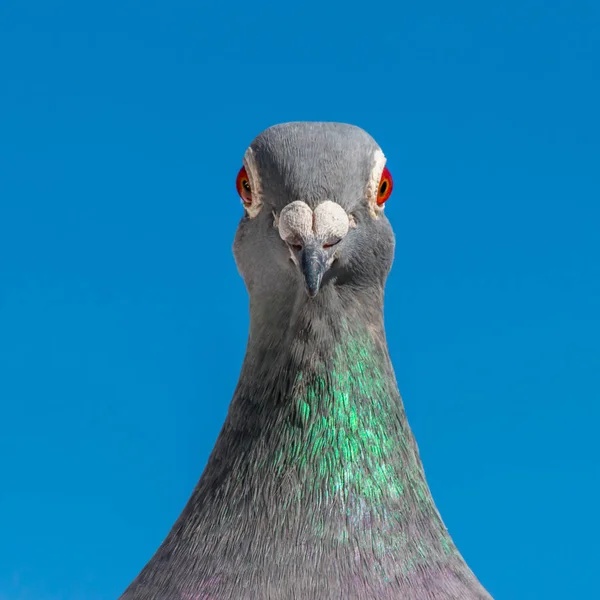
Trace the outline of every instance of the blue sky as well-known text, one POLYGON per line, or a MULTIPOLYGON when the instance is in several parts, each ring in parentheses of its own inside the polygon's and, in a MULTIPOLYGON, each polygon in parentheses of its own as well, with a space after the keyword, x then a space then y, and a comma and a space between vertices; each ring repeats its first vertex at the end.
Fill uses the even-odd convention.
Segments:
POLYGON ((232 237, 242 210, 233 185, 246 146, 265 126, 291 120, 335 120, 361 125, 382 144, 396 187, 386 209, 397 235, 397 258, 387 287, 386 314, 389 343, 400 386, 437 504, 458 546, 496 600, 589 598, 597 594, 598 540, 600 353, 600 175, 600 90, 599 5, 596 1, 392 2, 217 3, 114 0, 97 3, 2 0, 0 14, 0 600, 107 600, 117 598, 167 534, 201 473, 224 418, 243 358, 248 323, 247 298, 231 254, 232 237))

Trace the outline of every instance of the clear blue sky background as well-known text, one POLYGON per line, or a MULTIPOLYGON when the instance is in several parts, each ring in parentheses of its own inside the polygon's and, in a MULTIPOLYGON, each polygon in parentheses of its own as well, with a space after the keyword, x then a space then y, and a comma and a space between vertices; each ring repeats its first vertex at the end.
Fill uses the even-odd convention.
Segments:
POLYGON ((241 365, 248 327, 247 298, 229 249, 242 210, 233 185, 246 146, 265 126, 289 120, 332 120, 356 123, 370 132, 385 150, 397 186, 386 211, 397 233, 397 258, 388 284, 386 314, 389 342, 402 392, 437 504, 461 551, 497 600, 573 599, 598 597, 600 352, 599 5, 597 1, 399 2, 302 2, 30 1, 2 0, 0 10, 0 600, 112 600, 119 595, 164 538, 198 480, 224 418, 241 365))

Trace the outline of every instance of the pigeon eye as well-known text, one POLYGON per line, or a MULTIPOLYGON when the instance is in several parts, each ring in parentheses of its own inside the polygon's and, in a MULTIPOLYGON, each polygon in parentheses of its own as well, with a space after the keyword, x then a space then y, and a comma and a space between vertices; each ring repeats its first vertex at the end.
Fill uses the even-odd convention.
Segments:
POLYGON ((252 203, 252 193, 250 184, 248 176, 245 167, 242 167, 237 175, 236 184, 237 191, 245 207, 249 207, 252 203))
POLYGON ((381 206, 388 200, 392 192, 393 188, 393 182, 392 177, 386 166, 383 171, 377 194, 377 204, 381 206))

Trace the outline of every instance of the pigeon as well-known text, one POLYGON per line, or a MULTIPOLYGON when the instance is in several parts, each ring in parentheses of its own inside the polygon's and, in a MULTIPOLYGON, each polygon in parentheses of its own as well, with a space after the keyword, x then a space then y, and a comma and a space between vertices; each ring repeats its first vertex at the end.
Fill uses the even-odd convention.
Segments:
POLYGON ((246 355, 224 425, 189 501, 161 546, 120 598, 124 600, 488 600, 492 599, 463 559, 442 520, 427 483, 415 440, 407 419, 387 347, 383 314, 385 283, 393 261, 395 239, 384 209, 394 185, 381 148, 367 132, 351 124, 295 121, 273 126, 258 135, 247 150, 236 182, 243 209, 232 251, 249 295, 250 324, 246 355))

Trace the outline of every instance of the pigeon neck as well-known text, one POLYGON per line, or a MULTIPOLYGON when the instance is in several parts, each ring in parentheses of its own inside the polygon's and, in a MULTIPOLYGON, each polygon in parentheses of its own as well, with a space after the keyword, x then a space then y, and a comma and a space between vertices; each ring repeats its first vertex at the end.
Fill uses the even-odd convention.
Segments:
MULTIPOLYGON (((306 506, 307 511, 321 510, 322 514, 310 517, 315 527, 322 526, 324 515, 340 514, 329 535, 353 535, 348 519, 356 521, 356 532, 377 531, 378 541, 385 545, 399 543, 399 533, 420 530, 427 542, 401 555, 417 562, 434 550, 437 556, 452 552, 453 545, 440 518, 427 485, 415 441, 407 421, 389 357, 383 327, 383 317, 378 297, 354 306, 338 296, 337 305, 305 304, 288 316, 287 326, 253 328, 244 367, 223 433, 231 450, 232 439, 226 432, 236 436, 237 444, 244 443, 244 468, 238 463, 236 470, 250 474, 245 485, 273 491, 272 501, 283 511, 306 506)), ((272 311, 272 318, 277 319, 278 311, 272 311)))
MULTIPOLYGON (((290 568, 321 573, 314 581, 328 581, 332 572, 351 590, 358 572, 376 593, 370 597, 388 598, 401 584, 407 593, 425 584, 420 580, 431 576, 431 569, 461 583, 460 590, 478 586, 450 538, 436 508, 427 485, 414 438, 406 419, 385 342, 382 313, 377 298, 370 297, 356 305, 338 296, 327 308, 321 301, 301 304, 288 313, 273 308, 270 317, 277 327, 253 324, 243 370, 226 420, 196 490, 171 535, 175 546, 184 548, 185 536, 198 535, 194 544, 217 565, 227 564, 237 573, 261 563, 281 573, 290 568)), ((322 590, 302 597, 330 597, 322 590)), ((462 594, 452 598, 483 598, 488 596, 462 594)))

